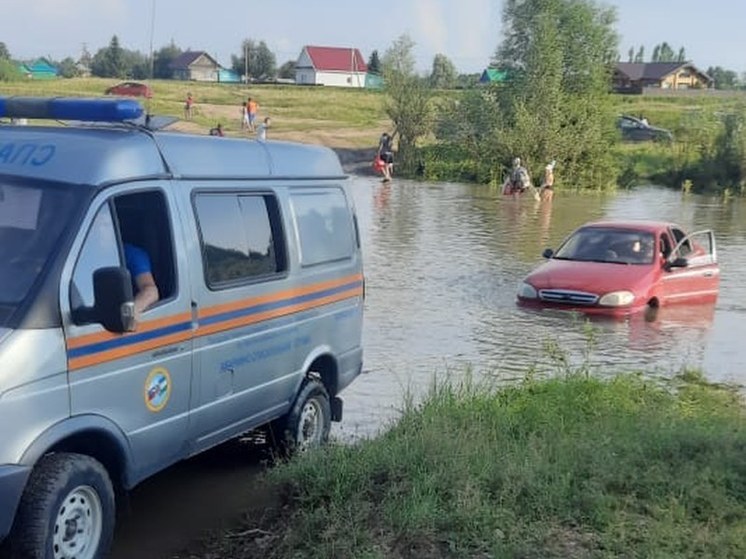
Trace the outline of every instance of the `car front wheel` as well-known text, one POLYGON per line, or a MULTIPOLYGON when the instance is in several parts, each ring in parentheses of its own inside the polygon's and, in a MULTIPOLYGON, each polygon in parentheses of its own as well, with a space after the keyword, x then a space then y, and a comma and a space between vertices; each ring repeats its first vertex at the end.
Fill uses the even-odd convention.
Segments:
POLYGON ((54 453, 43 457, 34 469, 23 494, 11 536, 10 548, 12 558, 52 559, 101 559, 107 555, 113 536, 115 517, 115 502, 113 486, 106 470, 99 462, 89 456, 67 453, 54 453))

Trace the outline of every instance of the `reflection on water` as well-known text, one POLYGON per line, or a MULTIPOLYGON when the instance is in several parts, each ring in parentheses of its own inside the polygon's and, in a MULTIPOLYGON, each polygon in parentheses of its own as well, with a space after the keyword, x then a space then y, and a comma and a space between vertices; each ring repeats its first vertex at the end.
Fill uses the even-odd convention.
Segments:
POLYGON ((385 184, 366 178, 350 179, 361 227, 366 273, 365 374, 345 392, 346 407, 341 436, 372 433, 395 416, 406 390, 418 395, 428 388, 434 376, 462 375, 467 370, 502 380, 521 378, 530 369, 540 374, 556 373, 558 360, 549 350, 556 347, 571 365, 589 365, 597 375, 636 370, 651 375, 673 375, 683 367, 701 367, 712 380, 746 383, 746 347, 738 330, 746 314, 746 206, 742 200, 722 200, 651 188, 609 196, 559 194, 550 205, 504 198, 488 187, 399 181, 385 184), (541 261, 540 254, 545 247, 556 248, 565 236, 584 222, 604 218, 656 219, 673 221, 690 230, 712 228, 716 234, 722 274, 719 299, 716 305, 664 308, 654 317, 637 316, 626 320, 586 320, 571 314, 529 311, 515 306, 515 290, 522 277, 541 261))

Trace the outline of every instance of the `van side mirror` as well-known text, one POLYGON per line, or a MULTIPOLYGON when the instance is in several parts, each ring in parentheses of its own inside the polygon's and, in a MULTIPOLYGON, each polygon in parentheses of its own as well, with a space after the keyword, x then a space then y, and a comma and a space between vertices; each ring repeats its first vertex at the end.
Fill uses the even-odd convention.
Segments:
POLYGON ((93 275, 94 305, 94 310, 95 321, 101 324, 106 330, 116 333, 121 333, 134 331, 136 327, 135 308, 130 273, 125 267, 106 267, 95 270, 93 275))
POLYGON ((554 253, 554 251, 550 248, 548 248, 543 251, 542 256, 547 259, 549 259, 553 257, 554 253))

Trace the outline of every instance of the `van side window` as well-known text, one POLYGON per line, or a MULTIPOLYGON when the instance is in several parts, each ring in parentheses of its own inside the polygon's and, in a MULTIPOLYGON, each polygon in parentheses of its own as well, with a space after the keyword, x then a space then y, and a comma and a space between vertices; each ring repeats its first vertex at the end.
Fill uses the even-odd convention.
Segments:
POLYGON ((199 226, 205 275, 207 285, 212 288, 220 288, 232 283, 271 277, 286 270, 287 266, 284 240, 277 201, 274 196, 263 194, 220 193, 216 194, 198 193, 193 200, 199 226))
POLYGON ((92 307, 94 303, 93 280, 93 274, 95 270, 104 267, 121 265, 115 229, 109 205, 105 204, 98 211, 89 230, 79 255, 73 275, 70 290, 71 309, 76 310, 83 306, 92 307))
MULTIPOLYGON (((118 222, 120 235, 123 245, 121 249, 128 267, 132 267, 131 255, 136 254, 145 255, 145 263, 149 264, 150 270, 158 290, 158 300, 162 301, 173 297, 177 291, 174 252, 170 218, 165 194, 159 190, 151 190, 119 195, 113 200, 118 222)), ((137 294, 136 278, 133 277, 133 293, 137 294)), ((141 256, 137 269, 141 269, 143 264, 141 256)), ((137 273, 137 270, 130 269, 130 274, 137 273)))
POLYGON ((354 252, 355 234, 350 217, 351 213, 344 195, 340 190, 331 190, 327 192, 315 193, 295 193, 291 195, 291 203, 298 233, 302 265, 307 266, 351 258, 354 252))

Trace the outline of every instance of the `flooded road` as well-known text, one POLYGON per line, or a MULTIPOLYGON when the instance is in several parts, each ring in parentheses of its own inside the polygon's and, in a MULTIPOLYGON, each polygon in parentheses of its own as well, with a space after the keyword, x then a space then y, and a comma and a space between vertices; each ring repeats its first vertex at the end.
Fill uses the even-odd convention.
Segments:
MULTIPOLYGON (((376 433, 396 417, 405 393, 422 394, 435 377, 459 377, 468 372, 505 381, 523 377, 529 370, 551 375, 562 357, 575 366, 584 365, 600 376, 636 370, 648 375, 671 376, 685 367, 701 367, 712 380, 746 383, 746 252, 746 203, 646 188, 605 197, 558 194, 551 206, 504 199, 488 187, 453 184, 427 184, 398 181, 386 185, 365 176, 350 179, 360 222, 366 271, 365 374, 344 392, 345 418, 332 432, 338 439, 351 440, 376 433), (664 309, 655 320, 594 321, 591 328, 571 316, 526 311, 515 306, 517 283, 540 261, 543 248, 556 247, 567 234, 582 223, 599 218, 671 219, 687 229, 715 229, 722 273, 720 298, 715 306, 664 309)), ((134 490, 129 516, 123 518, 115 539, 114 559, 170 558, 210 529, 226 527, 257 499, 251 484, 262 467, 260 458, 229 445, 161 473, 134 490)))
POLYGON ((406 389, 418 394, 429 387, 433 377, 460 376, 466 371, 503 380, 522 378, 530 369, 540 374, 556 372, 561 358, 576 366, 588 366, 597 375, 634 371, 667 377, 686 367, 702 368, 710 380, 746 383, 746 272, 746 202, 687 194, 650 187, 608 196, 559 194, 550 206, 528 200, 505 199, 488 187, 451 184, 425 184, 396 181, 389 186, 368 178, 353 178, 352 185, 363 235, 367 292, 364 348, 366 374, 345 392, 346 416, 339 433, 348 438, 371 434, 396 416, 406 389), (719 301, 713 306, 663 309, 652 323, 640 317, 622 321, 594 320, 591 327, 569 315, 527 311, 515 305, 515 290, 524 276, 542 260, 540 253, 547 247, 556 248, 565 236, 584 222, 604 218, 672 220, 688 230, 711 228, 715 231, 722 274, 719 301))

